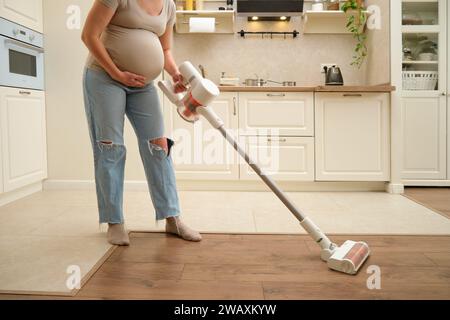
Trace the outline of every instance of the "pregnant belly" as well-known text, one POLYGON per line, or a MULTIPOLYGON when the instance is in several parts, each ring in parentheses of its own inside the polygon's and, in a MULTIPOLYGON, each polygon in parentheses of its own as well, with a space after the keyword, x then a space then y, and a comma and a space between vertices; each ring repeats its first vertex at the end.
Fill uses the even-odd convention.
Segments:
POLYGON ((161 73, 164 67, 164 56, 161 44, 157 35, 150 31, 138 29, 128 29, 115 27, 117 28, 109 29, 104 34, 103 40, 108 51, 115 64, 123 71, 127 71, 141 75, 147 78, 147 83, 156 79, 161 73))

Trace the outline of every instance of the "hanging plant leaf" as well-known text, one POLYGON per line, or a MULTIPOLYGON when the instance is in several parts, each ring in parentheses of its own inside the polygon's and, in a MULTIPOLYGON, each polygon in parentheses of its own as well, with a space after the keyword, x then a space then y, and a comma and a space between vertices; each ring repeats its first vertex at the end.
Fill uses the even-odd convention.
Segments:
POLYGON ((364 33, 364 27, 367 21, 367 17, 364 11, 364 7, 361 0, 346 0, 342 6, 342 10, 347 13, 349 10, 356 11, 349 15, 347 22, 346 27, 352 35, 357 42, 354 51, 356 53, 353 57, 351 64, 360 68, 368 55, 368 50, 366 44, 367 37, 364 33))

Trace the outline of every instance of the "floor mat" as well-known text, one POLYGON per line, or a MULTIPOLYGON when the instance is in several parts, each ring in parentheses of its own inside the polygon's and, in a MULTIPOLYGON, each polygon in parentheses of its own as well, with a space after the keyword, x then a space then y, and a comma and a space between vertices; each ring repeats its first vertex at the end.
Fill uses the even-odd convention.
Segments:
MULTIPOLYGON (((318 224, 326 233, 335 234, 401 235, 450 235, 450 220, 423 206, 400 195, 372 192, 305 192, 288 194, 294 203, 318 224)), ((272 193, 260 192, 180 192, 180 198, 182 203, 184 219, 192 226, 205 233, 284 234, 305 234, 298 222, 280 201, 272 193)), ((129 229, 137 231, 161 231, 163 227, 157 225, 154 221, 148 218, 148 213, 152 211, 150 204, 135 202, 128 205, 127 218, 129 229)))

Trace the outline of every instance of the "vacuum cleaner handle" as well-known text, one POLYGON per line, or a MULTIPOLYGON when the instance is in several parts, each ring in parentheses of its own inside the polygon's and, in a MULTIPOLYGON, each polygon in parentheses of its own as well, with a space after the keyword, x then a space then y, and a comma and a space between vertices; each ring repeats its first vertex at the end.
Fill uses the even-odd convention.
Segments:
MULTIPOLYGON (((336 246, 320 229, 318 226, 301 211, 295 205, 278 186, 271 177, 264 173, 262 169, 251 158, 235 139, 224 127, 223 122, 221 126, 217 128, 222 135, 245 160, 248 164, 264 182, 275 194, 297 219, 305 230, 321 248, 322 250, 321 256, 322 260, 327 261, 333 252, 336 246)), ((210 121, 212 110, 207 108, 199 109, 199 113, 205 116, 205 117, 214 127, 214 123, 210 121)))
POLYGON ((198 114, 202 115, 213 127, 214 128, 219 130, 219 129, 224 127, 224 123, 222 119, 218 116, 212 108, 208 107, 198 107, 196 110, 198 114))
POLYGON ((158 82, 158 86, 163 92, 170 101, 171 102, 178 107, 179 107, 183 106, 183 102, 182 102, 184 95, 180 93, 181 94, 176 94, 175 92, 175 88, 172 83, 171 81, 160 81, 158 82))
POLYGON ((256 162, 251 159, 251 158, 230 133, 222 126, 218 128, 219 131, 224 137, 233 147, 238 153, 255 172, 265 183, 277 196, 281 200, 300 222, 304 221, 306 217, 293 203, 287 196, 278 186, 269 175, 268 175, 260 168, 256 162))
POLYGON ((190 62, 185 62, 180 67, 180 71, 184 78, 185 83, 190 89, 184 94, 176 94, 173 85, 170 81, 163 81, 158 83, 159 86, 172 103, 177 106, 178 112, 183 119, 192 123, 198 120, 200 115, 204 117, 212 126, 220 132, 223 136, 244 159, 263 181, 291 212, 299 221, 302 226, 307 232, 321 248, 321 256, 322 260, 327 261, 328 265, 331 269, 344 272, 350 274, 355 274, 370 254, 369 246, 365 243, 361 242, 346 241, 342 247, 337 247, 304 213, 300 211, 281 189, 278 186, 271 177, 264 173, 258 165, 254 162, 243 148, 238 143, 235 139, 225 128, 224 123, 220 117, 214 112, 213 108, 208 107, 220 93, 218 86, 209 80, 202 77, 190 62))
MULTIPOLYGON (((294 204, 272 179, 271 177, 264 173, 261 169, 250 157, 242 147, 238 143, 232 135, 225 129, 223 120, 216 114, 212 108, 207 106, 219 93, 217 86, 209 80, 203 79, 201 83, 197 82, 191 93, 195 98, 202 97, 202 104, 199 106, 195 106, 195 112, 202 116, 216 129, 220 132, 223 136, 244 159, 248 164, 264 182, 276 195, 298 220, 302 226, 310 235, 322 248, 322 259, 326 261, 328 260, 335 246, 321 230, 297 208, 294 204)), ((169 81, 163 81, 158 83, 159 86, 173 104, 180 108, 187 108, 184 104, 184 96, 179 94, 174 93, 174 85, 169 81)), ((184 67, 191 67, 189 63, 184 67)), ((184 72, 189 75, 188 71, 194 67, 184 72)), ((193 101, 197 104, 199 101, 193 101)), ((191 73, 196 74, 193 70, 191 73)), ((194 80, 197 76, 193 76, 194 80)), ((183 114, 179 114, 183 117, 183 114)))

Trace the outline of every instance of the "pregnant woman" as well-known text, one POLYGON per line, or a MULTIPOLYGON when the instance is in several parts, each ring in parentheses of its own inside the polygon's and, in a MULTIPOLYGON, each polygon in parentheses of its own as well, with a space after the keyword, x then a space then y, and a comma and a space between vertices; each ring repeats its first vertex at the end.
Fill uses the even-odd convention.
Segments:
POLYGON ((166 232, 175 234, 188 241, 201 241, 201 235, 188 227, 180 220, 180 210, 173 165, 170 155, 173 141, 164 137, 164 126, 158 93, 153 82, 164 69, 171 75, 178 91, 184 89, 181 76, 171 53, 172 33, 176 12, 174 0, 96 0, 88 16, 81 38, 90 52, 83 79, 85 106, 94 156, 96 188, 100 222, 108 224, 108 241, 114 245, 129 245, 128 234, 124 226, 123 209, 123 190, 126 153, 123 135, 125 114, 131 123, 138 138, 140 154, 143 162, 153 204, 155 208, 157 220, 166 220, 166 232))

